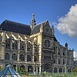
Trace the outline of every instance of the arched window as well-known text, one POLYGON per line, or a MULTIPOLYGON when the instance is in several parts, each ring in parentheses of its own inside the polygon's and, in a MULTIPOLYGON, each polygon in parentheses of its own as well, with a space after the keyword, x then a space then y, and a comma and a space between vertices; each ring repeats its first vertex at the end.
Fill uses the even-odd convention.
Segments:
POLYGON ((69 65, 69 60, 67 58, 67 65, 69 65))
POLYGON ((25 69, 25 67, 26 66, 22 65, 20 66, 20 70, 25 69))
POLYGON ((60 55, 60 51, 58 51, 58 55, 60 55))
POLYGON ((37 60, 37 57, 35 55, 34 57, 34 62, 38 61, 37 60))
POLYGON ((12 40, 12 49, 17 49, 18 45, 16 40, 12 40))
POLYGON ((61 62, 59 58, 58 60, 58 64, 62 63, 61 62))
POLYGON ((56 63, 56 59, 54 59, 54 63, 56 63))
POLYGON ((5 60, 10 60, 10 56, 9 53, 5 53, 5 60))
POLYGON ((13 68, 16 72, 16 65, 13 65, 13 68))
POLYGON ((20 43, 20 50, 24 50, 25 43, 22 41, 20 43))
POLYGON ((12 54, 12 58, 13 60, 17 60, 17 55, 16 54, 12 54))
POLYGON ((32 43, 31 45, 29 41, 28 43, 27 46, 27 51, 31 51, 32 49, 32 43))
POLYGON ((63 56, 65 56, 65 51, 63 51, 63 56))
POLYGON ((27 55, 27 61, 31 61, 31 56, 29 55, 27 55))
POLYGON ((33 67, 32 66, 28 66, 28 72, 33 72, 33 67))
POLYGON ((8 38, 6 41, 6 48, 9 49, 10 49, 10 40, 8 38))
POLYGON ((69 71, 67 72, 71 72, 71 68, 67 70, 69 71))
POLYGON ((59 71, 60 74, 62 72, 62 68, 60 66, 59 71))
POLYGON ((65 60, 63 58, 63 64, 65 64, 65 60))
POLYGON ((21 61, 25 61, 25 56, 22 54, 20 54, 20 59, 21 61))
POLYGON ((50 66, 48 63, 44 65, 44 70, 45 70, 49 69, 49 65, 50 66))
POLYGON ((54 73, 57 73, 57 67, 54 68, 54 73))

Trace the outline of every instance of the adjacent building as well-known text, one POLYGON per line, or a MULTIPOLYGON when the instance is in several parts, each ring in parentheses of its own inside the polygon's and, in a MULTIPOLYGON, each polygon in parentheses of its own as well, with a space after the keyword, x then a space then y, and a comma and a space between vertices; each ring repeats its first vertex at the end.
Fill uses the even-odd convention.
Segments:
POLYGON ((58 41, 55 36, 54 31, 54 26, 50 27, 50 25, 48 21, 43 22, 39 24, 36 24, 36 21, 33 14, 30 24, 31 25, 28 25, 20 23, 7 20, 4 20, 0 25, 0 67, 4 67, 9 64, 11 64, 17 71, 17 67, 20 71, 23 67, 28 72, 32 72, 37 71, 39 74, 44 71, 56 73, 63 72, 65 72, 65 68, 66 66, 66 71, 69 72, 70 72, 73 64, 73 50, 69 50, 68 48, 68 44, 66 43, 65 42, 65 46, 62 46, 58 41))

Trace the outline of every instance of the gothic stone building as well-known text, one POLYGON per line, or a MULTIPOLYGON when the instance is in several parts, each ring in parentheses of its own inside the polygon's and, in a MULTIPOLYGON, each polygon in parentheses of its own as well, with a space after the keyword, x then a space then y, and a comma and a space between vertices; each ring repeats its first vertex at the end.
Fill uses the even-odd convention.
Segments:
POLYGON ((50 25, 48 21, 43 22, 39 24, 36 24, 36 22, 34 16, 32 16, 32 19, 30 23, 30 26, 25 24, 22 24, 20 23, 7 20, 3 21, 0 25, 0 67, 4 67, 8 64, 10 64, 14 67, 16 67, 14 68, 18 67, 20 71, 24 67, 27 72, 31 72, 36 71, 37 68, 37 71, 39 74, 44 71, 57 73, 58 72, 64 72, 65 70, 65 65, 66 67, 66 71, 68 72, 70 71, 73 64, 73 50, 69 50, 68 48, 68 44, 66 43, 65 42, 65 46, 62 46, 57 40, 54 34, 54 29, 53 25, 51 29, 50 25))

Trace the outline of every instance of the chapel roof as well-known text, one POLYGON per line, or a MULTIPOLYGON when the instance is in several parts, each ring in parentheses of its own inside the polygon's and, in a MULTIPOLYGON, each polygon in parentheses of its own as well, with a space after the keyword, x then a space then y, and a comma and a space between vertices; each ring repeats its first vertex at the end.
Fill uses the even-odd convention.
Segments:
POLYGON ((3 22, 0 26, 0 28, 1 30, 13 32, 23 34, 30 35, 31 31, 31 29, 29 25, 22 24, 20 23, 7 20, 3 21, 3 22))

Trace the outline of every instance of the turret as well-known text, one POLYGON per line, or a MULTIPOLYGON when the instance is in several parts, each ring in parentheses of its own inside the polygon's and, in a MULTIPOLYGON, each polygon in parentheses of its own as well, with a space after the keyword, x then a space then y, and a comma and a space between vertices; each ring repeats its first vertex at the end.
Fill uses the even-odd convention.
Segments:
POLYGON ((35 27, 36 23, 36 21, 34 17, 36 16, 33 14, 32 15, 32 19, 30 23, 31 30, 32 29, 35 27))
POLYGON ((65 46, 68 50, 68 43, 65 43, 65 46))

